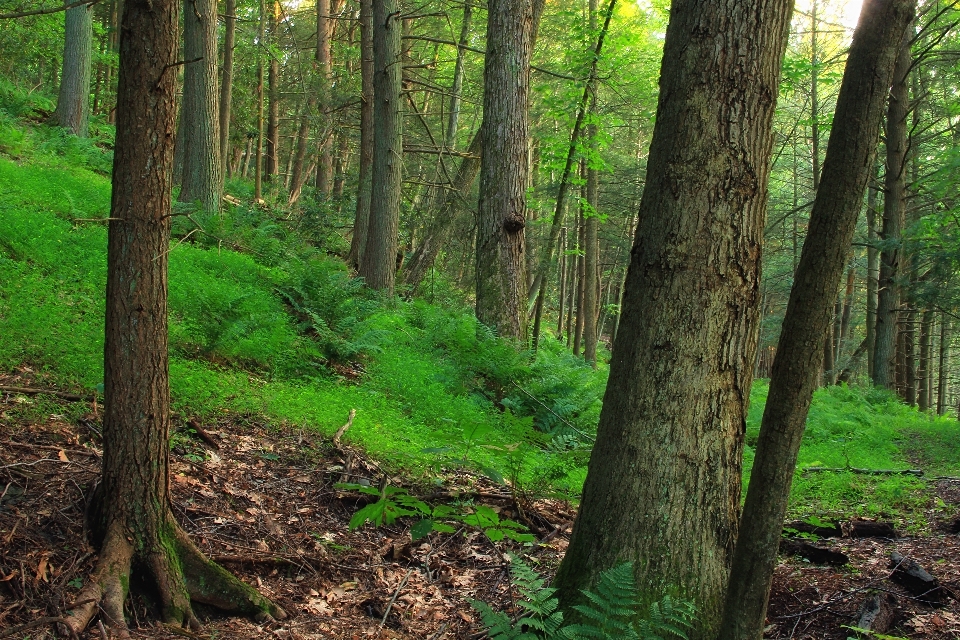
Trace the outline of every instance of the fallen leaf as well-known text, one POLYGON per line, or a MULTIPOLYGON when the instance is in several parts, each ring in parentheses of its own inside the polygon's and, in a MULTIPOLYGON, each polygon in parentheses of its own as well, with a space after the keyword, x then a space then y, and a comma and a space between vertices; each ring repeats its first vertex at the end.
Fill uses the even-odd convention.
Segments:
POLYGON ((70 462, 69 457, 68 459, 67 455, 64 450, 63 451, 62 449, 58 451, 58 456, 61 462, 70 462))

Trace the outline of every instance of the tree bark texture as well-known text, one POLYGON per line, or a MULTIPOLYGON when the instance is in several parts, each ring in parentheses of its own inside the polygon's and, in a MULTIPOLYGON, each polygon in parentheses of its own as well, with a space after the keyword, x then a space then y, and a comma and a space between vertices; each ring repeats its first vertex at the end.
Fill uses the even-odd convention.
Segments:
POLYGON ((479 320, 502 336, 522 340, 526 337, 527 298, 524 254, 527 174, 529 71, 532 49, 534 9, 532 0, 491 0, 488 5, 487 44, 484 73, 484 97, 483 152, 481 161, 476 258, 476 315, 479 320))
MULTIPOLYGON (((264 171, 266 182, 274 181, 279 173, 279 111, 281 99, 279 85, 279 60, 272 52, 268 52, 268 93, 269 99, 267 120, 266 165, 264 171)), ((269 15, 269 36, 271 41, 279 46, 280 34, 280 18, 281 8, 279 0, 272 0, 269 15)))
MULTIPOLYGON (((868 235, 867 260, 867 280, 866 289, 867 293, 866 308, 866 345, 868 360, 868 376, 872 381, 874 378, 874 360, 877 308, 879 265, 880 253, 876 246, 878 238, 877 227, 878 207, 877 202, 878 186, 871 183, 868 187, 867 213, 868 235)), ((879 178, 875 174, 873 180, 879 178)))
POLYGON ((883 219, 880 238, 885 247, 880 256, 880 265, 874 355, 874 385, 894 390, 896 381, 896 353, 899 298, 899 288, 897 281, 902 265, 902 253, 901 240, 904 223, 906 202, 905 169, 907 144, 906 121, 909 105, 907 78, 911 63, 909 34, 904 34, 890 93, 887 114, 885 139, 886 147, 886 169, 883 219))
POLYGON ((884 102, 893 74, 898 45, 914 10, 914 0, 868 0, 864 5, 844 73, 825 160, 823 176, 812 211, 807 234, 784 319, 734 557, 720 640, 758 640, 762 638, 769 591, 799 447, 822 359, 823 348, 839 282, 848 253, 873 162, 884 102))
POLYGON ((184 55, 187 61, 184 71, 184 91, 181 113, 184 137, 184 163, 179 202, 199 201, 204 210, 214 212, 219 210, 223 186, 223 164, 220 145, 219 110, 219 95, 217 77, 217 0, 184 0, 184 55))
POLYGON ((220 145, 221 163, 224 168, 228 167, 229 143, 231 124, 233 73, 233 57, 235 44, 236 22, 236 0, 225 0, 225 24, 222 74, 221 83, 219 122, 220 128, 220 145))
POLYGON ((368 286, 392 295, 394 290, 402 176, 401 47, 402 22, 399 18, 399 4, 397 0, 373 0, 374 104, 374 146, 371 182, 371 203, 367 241, 364 250, 359 275, 364 277, 368 286))
POLYGON ((65 35, 63 55, 62 72, 57 105, 53 118, 54 123, 67 129, 76 136, 87 137, 89 128, 90 108, 90 85, 93 35, 92 26, 93 5, 81 5, 65 10, 65 35))
POLYGON ((595 445, 571 542, 556 579, 562 606, 578 600, 578 590, 593 584, 600 572, 625 560, 634 560, 638 589, 652 601, 668 593, 692 600, 699 610, 695 638, 716 638, 737 528, 743 437, 758 331, 760 259, 772 143, 772 122, 787 31, 793 8, 791 0, 674 1, 665 40, 658 109, 617 337, 595 445))
POLYGON ((361 86, 360 139, 358 189, 352 240, 347 262, 357 271, 360 266, 367 239, 371 201, 371 180, 373 157, 374 70, 373 51, 373 9, 372 0, 360 0, 361 68, 361 86))
MULTIPOLYGON (((597 153, 597 126, 592 122, 587 125, 586 134, 591 152, 586 164, 586 196, 587 208, 584 224, 585 230, 584 234, 585 240, 584 255, 585 267, 584 300, 586 311, 584 318, 584 359, 596 369, 597 333, 597 316, 595 311, 599 303, 598 277, 599 273, 599 247, 598 243, 599 221, 598 203, 599 187, 599 171, 593 164, 597 153)), ((592 72, 589 90, 590 94, 589 107, 592 121, 596 117, 596 82, 592 72)), ((597 32, 597 0, 589 0, 589 11, 590 33, 597 32)))
POLYGON ((127 0, 122 19, 117 120, 109 233, 104 364, 103 468, 91 515, 92 528, 100 546, 97 564, 64 623, 76 634, 82 631, 99 610, 106 625, 117 629, 119 637, 128 638, 123 610, 132 566, 147 572, 156 587, 163 619, 173 624, 199 626, 191 608, 191 600, 245 613, 285 617, 284 613, 254 590, 205 558, 173 519, 169 489, 169 396, 167 339, 167 258, 169 250, 173 140, 175 133, 175 64, 178 46, 178 2, 167 0, 127 0))

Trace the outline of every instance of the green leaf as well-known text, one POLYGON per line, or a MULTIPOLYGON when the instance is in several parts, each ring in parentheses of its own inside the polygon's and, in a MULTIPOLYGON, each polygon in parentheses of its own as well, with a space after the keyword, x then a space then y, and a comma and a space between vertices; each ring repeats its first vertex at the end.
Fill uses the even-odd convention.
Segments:
POLYGON ((372 522, 375 526, 379 526, 382 522, 384 518, 384 514, 387 504, 386 500, 381 500, 364 507, 355 513, 351 519, 348 526, 351 530, 355 530, 364 524, 368 520, 372 522))
POLYGON ((430 534, 436 527, 434 521, 428 518, 423 518, 412 526, 410 531, 411 535, 411 539, 415 541, 423 538, 430 534))

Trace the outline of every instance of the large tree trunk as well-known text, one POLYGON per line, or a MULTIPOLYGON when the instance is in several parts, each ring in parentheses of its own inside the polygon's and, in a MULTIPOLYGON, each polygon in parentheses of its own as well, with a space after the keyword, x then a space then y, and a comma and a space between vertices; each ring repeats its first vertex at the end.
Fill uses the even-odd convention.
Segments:
POLYGON ((214 212, 219 210, 223 186, 223 158, 221 154, 220 141, 217 71, 217 0, 184 0, 184 55, 187 60, 184 73, 184 93, 181 112, 184 137, 184 161, 181 190, 177 199, 181 202, 199 201, 204 210, 214 212))
POLYGON ((358 193, 356 201, 355 218, 351 246, 347 261, 355 270, 359 269, 367 239, 371 201, 371 179, 374 147, 373 124, 374 98, 373 23, 373 9, 372 0, 360 0, 361 66, 361 78, 362 90, 361 97, 358 193))
POLYGON ((123 605, 130 583, 131 566, 144 570, 155 583, 163 620, 179 625, 198 626, 190 601, 208 603, 234 612, 285 617, 284 612, 247 585, 204 557, 173 518, 169 488, 169 398, 167 336, 167 262, 170 228, 172 154, 176 75, 170 72, 177 58, 177 3, 168 1, 126 0, 122 22, 117 123, 109 233, 104 364, 103 469, 90 517, 100 552, 97 564, 65 622, 75 634, 81 632, 99 610, 105 623, 126 638, 123 605))
POLYGON ((595 445, 570 546, 556 577, 562 606, 579 600, 580 589, 592 585, 600 572, 626 560, 632 560, 639 590, 648 603, 667 593, 694 601, 699 613, 695 639, 716 637, 737 529, 743 437, 757 339, 760 261, 772 143, 772 124, 780 69, 793 3, 789 0, 743 0, 736 2, 674 2, 664 45, 658 109, 619 327, 595 445))
POLYGON ((837 288, 849 250, 875 153, 884 100, 893 74, 898 45, 913 12, 914 0, 868 0, 864 5, 844 73, 827 150, 823 180, 814 203, 807 234, 784 319, 734 557, 724 614, 720 640, 759 640, 763 635, 767 602, 799 447, 813 394, 837 288))
POLYGON ((394 290, 402 175, 401 59, 400 54, 402 24, 400 20, 397 0, 373 0, 374 101, 374 156, 372 168, 371 201, 368 235, 359 273, 370 287, 392 295, 394 290))
POLYGON ((62 71, 57 107, 52 119, 53 123, 67 129, 72 133, 80 137, 87 137, 88 133, 90 112, 90 84, 93 34, 92 29, 93 5, 81 5, 65 10, 65 35, 62 71))
POLYGON ((484 129, 480 179, 476 265, 476 314, 478 319, 502 336, 520 340, 526 338, 527 310, 524 241, 527 178, 529 69, 532 51, 534 8, 531 0, 489 0, 488 5, 487 46, 484 74, 484 129))
POLYGON ((886 146, 886 170, 883 220, 880 238, 885 248, 881 251, 874 353, 874 385, 894 390, 896 382, 897 325, 899 300, 899 287, 897 283, 903 256, 900 242, 904 223, 906 198, 905 179, 905 166, 907 141, 906 120, 909 105, 907 78, 911 63, 910 41, 909 34, 904 34, 894 75, 887 113, 885 142, 886 146))
POLYGON ((230 128, 232 101, 233 69, 233 56, 235 44, 236 19, 236 0, 225 0, 225 28, 221 85, 219 120, 220 132, 220 150, 222 167, 228 167, 230 128))

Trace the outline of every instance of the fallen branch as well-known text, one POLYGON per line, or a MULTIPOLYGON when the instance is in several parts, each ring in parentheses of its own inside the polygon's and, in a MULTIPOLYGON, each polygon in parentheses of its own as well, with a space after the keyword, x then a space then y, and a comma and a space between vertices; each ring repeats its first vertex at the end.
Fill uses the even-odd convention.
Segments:
POLYGON ((333 443, 335 446, 339 446, 341 438, 347 430, 351 427, 356 414, 356 409, 351 409, 349 413, 347 422, 341 427, 337 431, 333 438, 333 443))
POLYGON ((187 424, 192 429, 196 432, 197 436, 214 449, 219 450, 220 448, 219 443, 207 432, 202 428, 198 421, 194 419, 190 419, 187 424))
POLYGON ((94 401, 97 395, 89 395, 85 396, 71 393, 53 390, 37 388, 24 387, 5 385, 0 385, 0 391, 4 391, 29 395, 34 395, 43 394, 50 395, 64 399, 74 401, 94 401))
POLYGON ((849 467, 841 468, 819 467, 807 467, 802 470, 803 474, 810 473, 828 472, 839 473, 848 472, 856 474, 867 475, 908 475, 920 477, 924 475, 923 470, 917 469, 905 469, 901 470, 883 469, 870 469, 849 467))
POLYGON ((385 610, 383 617, 378 629, 382 630, 385 625, 390 612, 400 592, 407 583, 410 576, 415 569, 410 568, 401 582, 395 591, 385 610))

